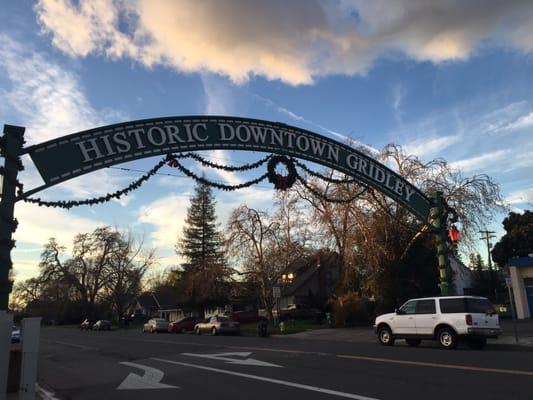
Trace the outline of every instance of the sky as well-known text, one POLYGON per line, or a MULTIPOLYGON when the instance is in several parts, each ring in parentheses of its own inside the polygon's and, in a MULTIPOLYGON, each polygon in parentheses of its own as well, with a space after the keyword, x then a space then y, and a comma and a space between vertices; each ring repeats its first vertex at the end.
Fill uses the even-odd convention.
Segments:
MULTIPOLYGON (((502 192, 511 209, 517 212, 533 208, 533 2, 516 0, 335 0, 249 1, 231 0, 80 0, 0 1, 0 123, 25 126, 28 145, 103 125, 153 117, 189 115, 231 115, 283 122, 343 141, 348 137, 378 150, 390 143, 401 144, 406 151, 425 160, 442 157, 466 175, 488 174, 501 185, 502 192)), ((173 249, 181 230, 195 182, 168 168, 130 196, 101 205, 64 210, 17 202, 15 214, 19 222, 13 254, 15 280, 38 275, 38 260, 44 244, 53 236, 68 248, 77 233, 89 231, 107 224, 142 237, 146 246, 157 248, 160 269, 179 263, 173 249)), ((149 158, 117 166, 131 170, 109 168, 62 183, 38 195, 46 199, 85 199, 121 189, 142 174, 130 169, 147 171, 160 159, 149 158)), ((218 220, 223 226, 233 208, 244 202, 255 208, 272 208, 274 190, 266 183, 237 192, 216 192, 218 220)), ((264 155, 220 150, 206 154, 215 162, 235 164, 257 160, 264 155)), ((192 169, 222 183, 239 183, 253 175, 205 171, 191 163, 192 169)), ((29 158, 24 158, 26 169, 20 177, 27 190, 42 182, 29 158)), ((501 217, 486 228, 503 235, 501 217)))

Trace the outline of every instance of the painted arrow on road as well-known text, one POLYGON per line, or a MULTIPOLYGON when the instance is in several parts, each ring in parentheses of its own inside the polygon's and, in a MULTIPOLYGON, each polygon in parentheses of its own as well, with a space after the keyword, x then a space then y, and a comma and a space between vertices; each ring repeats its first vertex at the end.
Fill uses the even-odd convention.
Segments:
POLYGON ((229 353, 201 354, 191 353, 183 353, 180 355, 195 357, 211 359, 223 361, 229 364, 245 365, 252 366, 273 367, 284 368, 279 365, 266 362, 251 358, 247 358, 250 356, 251 352, 231 352, 229 353), (232 357, 241 357, 239 358, 230 358, 232 357))
POLYGON ((117 388, 117 390, 153 389, 167 389, 178 388, 180 387, 161 383, 164 374, 161 370, 143 365, 130 362, 121 362, 120 364, 144 370, 145 372, 143 376, 138 375, 134 373, 130 373, 117 388))

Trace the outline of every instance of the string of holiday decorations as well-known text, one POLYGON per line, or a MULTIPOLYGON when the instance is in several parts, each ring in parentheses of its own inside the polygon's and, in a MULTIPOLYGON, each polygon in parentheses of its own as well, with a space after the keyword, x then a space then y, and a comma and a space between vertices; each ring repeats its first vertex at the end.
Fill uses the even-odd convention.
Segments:
POLYGON ((268 172, 257 178, 240 184, 232 185, 228 185, 217 182, 212 181, 202 176, 199 176, 179 162, 178 159, 182 158, 186 158, 185 155, 180 154, 176 155, 170 153, 167 157, 167 162, 168 166, 179 169, 183 173, 198 182, 202 184, 208 185, 224 191, 232 191, 252 186, 261 182, 268 177, 268 172))
POLYGON ((329 183, 338 184, 348 184, 357 183, 359 182, 355 179, 338 179, 326 176, 310 169, 303 163, 297 160, 294 160, 295 164, 306 172, 310 175, 325 181, 329 183))
POLYGON ((150 170, 144 175, 139 178, 126 187, 115 192, 106 194, 105 196, 82 200, 58 201, 45 201, 40 198, 22 198, 23 201, 39 205, 39 206, 54 207, 69 209, 73 207, 84 205, 92 205, 106 202, 112 199, 117 199, 140 187, 144 183, 150 179, 160 169, 168 162, 167 157, 159 162, 150 170))
POLYGON ((217 169, 219 169, 231 172, 240 171, 245 171, 249 170, 254 169, 262 165, 273 157, 271 154, 253 163, 250 163, 239 166, 228 166, 215 163, 208 160, 195 153, 181 153, 179 158, 191 158, 199 162, 205 166, 217 169))
POLYGON ((354 201, 361 197, 363 194, 369 190, 369 188, 365 187, 360 191, 353 196, 349 198, 344 199, 338 198, 333 198, 326 195, 309 184, 306 179, 299 175, 298 174, 298 179, 303 186, 314 195, 321 198, 327 202, 338 203, 349 203, 354 201))

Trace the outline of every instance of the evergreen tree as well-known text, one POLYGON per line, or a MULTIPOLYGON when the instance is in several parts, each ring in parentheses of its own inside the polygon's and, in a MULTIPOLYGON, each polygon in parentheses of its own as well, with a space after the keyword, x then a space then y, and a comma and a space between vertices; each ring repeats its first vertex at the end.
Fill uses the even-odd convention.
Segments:
POLYGON ((227 298, 226 293, 227 282, 231 275, 231 271, 226 266, 224 251, 224 241, 218 227, 215 209, 216 202, 209 186, 201 183, 196 186, 194 194, 191 198, 182 238, 178 240, 175 248, 178 255, 186 259, 182 266, 183 272, 181 276, 179 285, 185 300, 185 305, 190 307, 197 308, 202 314, 206 307, 223 304, 227 298))

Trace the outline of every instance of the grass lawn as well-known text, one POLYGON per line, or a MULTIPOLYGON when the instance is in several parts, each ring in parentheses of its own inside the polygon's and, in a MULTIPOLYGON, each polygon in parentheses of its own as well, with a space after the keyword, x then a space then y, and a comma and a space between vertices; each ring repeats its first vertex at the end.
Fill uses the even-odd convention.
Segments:
MULTIPOLYGON (((268 335, 277 334, 290 334, 302 332, 309 330, 322 329, 330 327, 326 323, 320 324, 310 320, 290 320, 284 322, 284 329, 282 333, 279 326, 274 326, 272 322, 268 322, 268 335)), ((252 336, 258 336, 258 323, 248 323, 240 325, 241 334, 252 336)))

